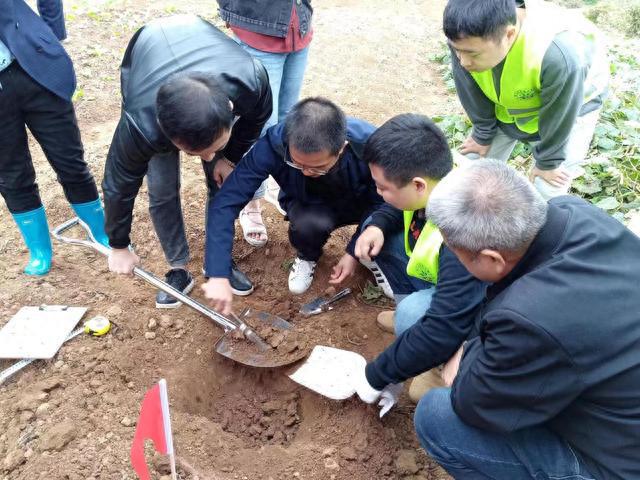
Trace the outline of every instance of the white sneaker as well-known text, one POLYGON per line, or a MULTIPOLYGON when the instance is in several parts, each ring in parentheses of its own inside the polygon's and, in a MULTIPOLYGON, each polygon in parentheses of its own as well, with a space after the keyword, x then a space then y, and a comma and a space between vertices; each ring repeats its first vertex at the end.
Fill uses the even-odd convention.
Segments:
POLYGON ((307 291, 312 283, 315 269, 317 262, 304 260, 296 257, 290 271, 288 279, 288 286, 291 293, 296 294, 301 294, 307 291))
POLYGON ((378 287, 381 288, 385 296, 393 300, 394 295, 389 283, 384 274, 375 261, 367 261, 360 259, 360 263, 364 266, 369 270, 370 270, 374 277, 378 287))

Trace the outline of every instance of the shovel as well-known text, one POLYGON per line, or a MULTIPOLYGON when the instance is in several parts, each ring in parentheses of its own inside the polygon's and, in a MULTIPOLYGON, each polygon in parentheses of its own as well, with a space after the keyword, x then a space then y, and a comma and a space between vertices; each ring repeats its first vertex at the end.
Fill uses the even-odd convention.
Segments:
MULTIPOLYGON (((249 317, 276 330, 292 330, 292 325, 279 317, 263 312, 252 312, 247 310, 238 317, 234 315, 232 319, 226 317, 208 308, 139 267, 135 267, 133 273, 137 276, 153 286, 164 291, 183 303, 202 314, 224 329, 224 334, 215 344, 216 351, 220 354, 239 363, 254 367, 273 368, 291 364, 305 356, 307 352, 301 352, 297 358, 278 359, 269 354, 273 349, 244 321, 249 317), (245 338, 256 346, 257 352, 238 352, 232 339, 227 338, 237 330, 245 338)), ((95 241, 88 227, 76 217, 52 229, 52 235, 59 241, 69 244, 82 246, 90 248, 106 256, 110 254, 109 248, 95 241), (88 240, 66 237, 61 235, 67 230, 79 224, 88 236, 88 240)))
POLYGON ((300 308, 300 312, 303 316, 307 317, 325 312, 333 309, 332 304, 352 293, 350 288, 346 288, 329 298, 319 297, 304 305, 300 308))

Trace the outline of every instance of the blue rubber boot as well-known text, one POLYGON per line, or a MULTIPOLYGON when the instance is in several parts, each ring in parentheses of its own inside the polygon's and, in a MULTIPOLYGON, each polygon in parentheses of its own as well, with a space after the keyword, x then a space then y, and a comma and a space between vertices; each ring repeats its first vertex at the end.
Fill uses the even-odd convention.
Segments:
POLYGON ((44 275, 49 272, 51 266, 52 256, 52 247, 46 215, 44 207, 26 212, 12 215, 17 225, 30 252, 30 260, 23 272, 29 275, 44 275))
POLYGON ((109 241, 104 229, 105 221, 104 211, 100 200, 99 198, 90 202, 79 204, 72 204, 72 206, 77 215, 89 228, 95 240, 105 246, 109 247, 109 241))

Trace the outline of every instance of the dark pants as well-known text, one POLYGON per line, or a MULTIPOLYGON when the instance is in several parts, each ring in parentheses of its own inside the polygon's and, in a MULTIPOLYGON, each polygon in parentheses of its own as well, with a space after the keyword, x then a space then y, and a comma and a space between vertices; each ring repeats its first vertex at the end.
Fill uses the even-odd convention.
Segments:
POLYGON ((294 200, 287 205, 287 216, 290 222, 289 229, 289 241, 297 251, 299 258, 310 261, 317 261, 321 256, 323 247, 332 232, 341 226, 358 224, 361 220, 362 212, 343 211, 325 205, 305 204, 294 200))
POLYGON ((0 191, 11 213, 19 213, 33 210, 42 206, 35 176, 35 172, 28 146, 27 127, 41 146, 47 159, 53 168, 69 202, 74 204, 89 202, 99 198, 95 182, 83 158, 83 148, 75 114, 73 104, 56 96, 32 80, 15 61, 8 68, 0 72, 0 175, 0 191))
MULTIPOLYGON (((181 186, 180 177, 180 158, 178 150, 166 153, 154 155, 149 163, 147 174, 147 182, 149 198, 149 212, 166 259, 171 268, 186 268, 190 257, 181 204, 180 190, 181 186)), ((216 162, 202 162, 208 189, 208 199, 207 208, 209 208, 218 189, 213 177, 213 168, 216 162)), ((204 218, 208 218, 206 212, 204 218)))

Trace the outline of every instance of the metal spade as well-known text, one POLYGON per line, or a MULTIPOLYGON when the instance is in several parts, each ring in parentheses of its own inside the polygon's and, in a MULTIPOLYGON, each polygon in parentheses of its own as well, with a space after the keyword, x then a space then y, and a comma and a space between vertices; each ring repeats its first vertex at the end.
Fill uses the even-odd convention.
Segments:
MULTIPOLYGON (((139 267, 135 267, 133 273, 151 285, 164 291, 183 303, 207 317, 224 330, 224 334, 216 343, 216 351, 222 355, 236 362, 255 367, 272 368, 291 364, 300 359, 294 357, 278 358, 272 354, 274 349, 261 338, 245 320, 234 315, 232 319, 226 317, 210 309, 139 267), (255 345, 255 353, 243 347, 242 352, 238 352, 239 348, 234 348, 238 342, 228 338, 236 330, 245 338, 255 345)), ((110 254, 111 249, 95 241, 89 229, 79 218, 75 217, 52 230, 52 234, 59 242, 90 248, 106 256, 110 254), (85 240, 63 236, 62 233, 77 225, 81 226, 89 238, 85 240)), ((262 312, 252 314, 251 319, 279 330, 292 330, 292 325, 279 317, 262 312)), ((248 312, 240 316, 248 317, 248 312)))

